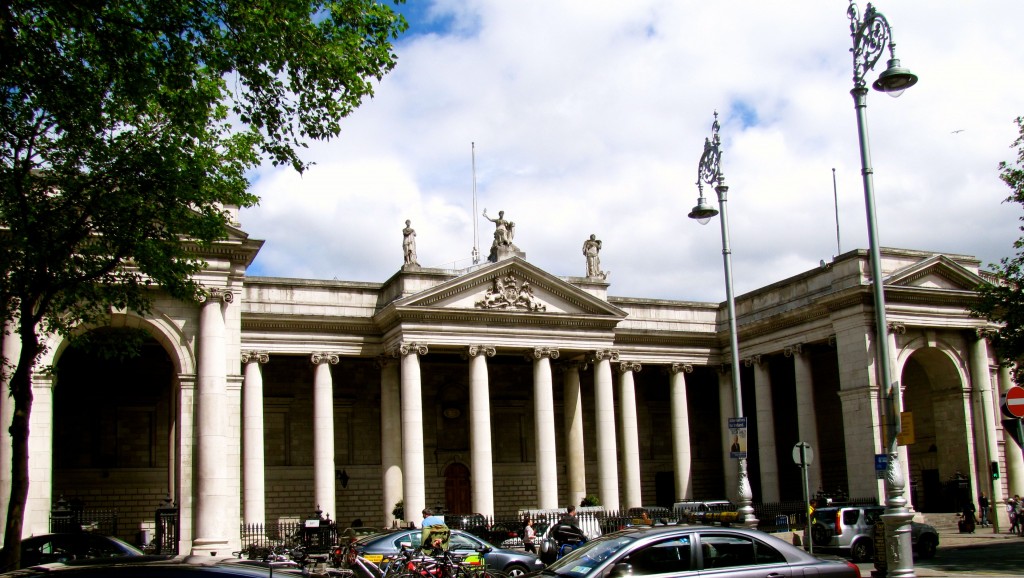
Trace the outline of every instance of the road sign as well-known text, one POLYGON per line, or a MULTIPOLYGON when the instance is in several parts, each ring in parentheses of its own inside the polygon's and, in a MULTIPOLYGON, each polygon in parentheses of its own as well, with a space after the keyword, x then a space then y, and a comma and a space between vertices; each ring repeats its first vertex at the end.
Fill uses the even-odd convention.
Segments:
POLYGON ((1024 387, 1013 385, 1002 396, 1002 404, 1003 410, 1009 417, 1020 418, 1024 417, 1024 387))
POLYGON ((811 447, 809 443, 800 441, 793 448, 792 454, 794 462, 799 466, 803 467, 812 464, 814 455, 811 447))

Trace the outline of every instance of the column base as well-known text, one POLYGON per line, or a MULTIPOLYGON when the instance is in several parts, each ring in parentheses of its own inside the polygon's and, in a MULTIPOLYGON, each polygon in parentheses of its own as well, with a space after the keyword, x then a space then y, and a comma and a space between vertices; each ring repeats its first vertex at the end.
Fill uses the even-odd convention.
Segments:
POLYGON ((189 563, 204 563, 217 561, 232 557, 232 553, 229 548, 227 540, 223 539, 193 539, 191 554, 185 559, 189 563))

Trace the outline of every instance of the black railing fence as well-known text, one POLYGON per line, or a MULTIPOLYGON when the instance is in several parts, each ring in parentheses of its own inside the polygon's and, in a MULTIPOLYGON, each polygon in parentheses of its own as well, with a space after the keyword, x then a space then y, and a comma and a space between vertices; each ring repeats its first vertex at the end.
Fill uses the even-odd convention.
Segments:
POLYGON ((50 512, 50 532, 78 532, 83 531, 99 533, 112 536, 118 536, 118 509, 92 509, 84 508, 84 504, 77 500, 66 501, 62 496, 53 505, 50 512))
MULTIPOLYGON (((258 524, 242 524, 241 529, 241 544, 246 551, 263 551, 301 546, 311 553, 325 552, 338 541, 339 532, 344 532, 333 521, 314 515, 305 520, 258 524)), ((546 527, 558 521, 565 514, 563 510, 524 510, 521 514, 511 515, 485 516, 478 514, 445 517, 449 528, 470 532, 498 547, 523 548, 522 537, 526 517, 530 517, 539 536, 546 527)), ((668 508, 635 508, 619 511, 607 511, 599 507, 579 509, 576 513, 581 528, 588 533, 593 529, 602 534, 634 525, 649 524, 653 525, 686 523, 701 520, 668 508)), ((798 500, 753 504, 759 530, 767 532, 782 532, 801 529, 806 525, 807 514, 805 501, 798 500)), ((875 497, 850 499, 823 501, 821 505, 870 505, 879 503, 875 497)), ((721 516, 727 523, 732 518, 721 516)), ((714 517, 711 522, 718 523, 714 517)))

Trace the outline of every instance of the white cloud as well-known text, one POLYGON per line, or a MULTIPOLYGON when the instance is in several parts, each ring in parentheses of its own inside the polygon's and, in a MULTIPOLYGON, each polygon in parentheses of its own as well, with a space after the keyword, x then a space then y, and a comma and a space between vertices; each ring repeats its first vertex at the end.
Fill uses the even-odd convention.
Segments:
MULTIPOLYGON (((603 240, 602 267, 611 271, 612 295, 710 301, 724 300, 720 231, 716 221, 703 228, 685 216, 697 201, 696 169, 715 109, 721 113, 736 291, 742 293, 805 271, 838 253, 832 171, 835 167, 841 251, 868 247, 852 86, 851 39, 844 1, 796 0, 787 3, 642 0, 627 3, 574 0, 488 1, 435 0, 429 10, 446 29, 424 29, 418 20, 398 45, 399 65, 345 124, 339 140, 313 144, 308 153, 318 164, 301 177, 283 169, 263 168, 254 187, 263 204, 242 214, 243 228, 266 242, 251 272, 273 276, 384 281, 402 266, 401 229, 409 218, 417 232, 419 262, 426 266, 466 266, 473 243, 473 219, 478 222, 481 250, 486 256, 494 226, 472 211, 471 143, 475 142, 478 205, 516 222, 516 241, 531 261, 557 275, 583 275, 582 243, 592 232, 603 240)), ((1000 203, 1010 191, 997 178, 997 162, 1014 159, 1015 117, 1024 114, 1024 46, 1017 40, 1024 2, 998 0, 981 8, 949 0, 893 0, 878 6, 893 26, 899 59, 922 79, 899 100, 871 92, 867 112, 881 245, 974 254, 988 264, 1012 252, 1021 207, 1000 203)), ((868 80, 884 69, 886 54, 868 80)))

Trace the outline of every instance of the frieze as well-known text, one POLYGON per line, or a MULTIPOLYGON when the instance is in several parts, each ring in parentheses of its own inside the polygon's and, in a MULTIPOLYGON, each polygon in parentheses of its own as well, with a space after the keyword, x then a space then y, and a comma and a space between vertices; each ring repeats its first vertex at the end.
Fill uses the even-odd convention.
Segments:
POLYGON ((517 310, 537 312, 546 312, 546 305, 540 302, 533 293, 532 286, 526 281, 518 282, 512 274, 495 277, 492 283, 492 288, 485 293, 482 299, 475 303, 475 307, 487 310, 517 310))

